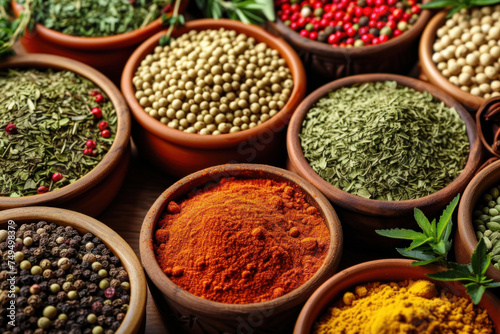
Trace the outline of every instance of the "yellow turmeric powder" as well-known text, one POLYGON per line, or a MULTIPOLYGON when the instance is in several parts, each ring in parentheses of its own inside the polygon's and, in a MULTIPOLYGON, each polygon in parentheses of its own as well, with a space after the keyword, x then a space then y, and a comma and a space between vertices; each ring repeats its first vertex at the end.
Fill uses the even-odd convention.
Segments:
POLYGON ((463 298, 444 290, 439 292, 434 283, 426 280, 409 281, 385 283, 375 282, 356 287, 354 292, 346 292, 336 306, 329 308, 314 326, 313 334, 341 333, 346 334, 374 334, 411 333, 460 334, 464 333, 485 334, 494 332, 493 324, 485 310, 478 306, 474 306, 470 298, 463 298))

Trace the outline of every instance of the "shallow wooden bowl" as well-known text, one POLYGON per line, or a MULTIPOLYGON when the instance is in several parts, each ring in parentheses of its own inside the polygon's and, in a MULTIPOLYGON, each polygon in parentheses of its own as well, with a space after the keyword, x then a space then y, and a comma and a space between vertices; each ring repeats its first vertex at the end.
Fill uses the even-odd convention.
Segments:
POLYGON ((129 145, 131 124, 128 107, 120 92, 112 82, 102 74, 89 66, 74 60, 57 56, 37 54, 36 55, 14 56, 3 60, 0 64, 0 70, 11 68, 36 68, 43 69, 50 68, 58 70, 68 70, 88 79, 103 90, 112 102, 117 114, 118 120, 116 137, 109 151, 95 168, 75 182, 59 189, 47 193, 21 197, 0 197, 0 210, 21 207, 39 205, 63 207, 84 213, 95 217, 108 206, 121 187, 125 177, 130 157, 130 149, 129 145))
MULTIPOLYGON (((454 248, 457 261, 463 264, 469 264, 471 261, 471 256, 478 243, 473 224, 473 219, 472 215, 475 207, 481 198, 483 194, 493 187, 500 185, 500 161, 496 161, 479 172, 472 180, 467 187, 460 202, 458 212, 458 228, 455 235, 455 241, 454 248)), ((486 273, 487 276, 495 281, 500 282, 500 270, 490 265, 486 273)))
POLYGON ((82 235, 89 232, 100 238, 113 253, 115 256, 119 257, 122 264, 128 274, 131 290, 129 308, 121 325, 115 333, 118 334, 123 334, 144 333, 145 321, 147 289, 145 277, 138 259, 131 247, 113 230, 102 223, 90 217, 77 212, 64 209, 47 207, 30 207, 6 210, 0 212, 0 228, 6 229, 8 221, 12 220, 17 224, 38 222, 42 220, 62 226, 71 226, 80 232, 82 235))
POLYGON ((188 22, 181 28, 175 31, 173 36, 178 36, 191 30, 197 31, 223 28, 243 33, 254 38, 260 42, 264 42, 270 47, 279 51, 281 57, 285 59, 293 77, 294 85, 290 98, 283 108, 276 115, 266 122, 254 128, 236 133, 213 136, 204 136, 196 134, 191 134, 170 128, 147 114, 137 101, 132 81, 137 68, 146 55, 152 52, 165 32, 161 32, 153 36, 142 44, 133 54, 127 63, 124 70, 121 83, 122 91, 130 107, 136 123, 133 130, 133 138, 138 147, 140 153, 144 155, 155 164, 168 173, 177 176, 183 176, 211 166, 227 163, 241 162, 246 163, 264 163, 275 164, 279 162, 284 152, 285 132, 283 131, 295 109, 305 95, 306 87, 306 78, 304 69, 300 60, 295 52, 284 41, 269 34, 261 28, 254 25, 244 24, 238 21, 223 19, 203 19, 188 22))
POLYGON ((165 191, 152 206, 144 220, 140 234, 140 254, 143 266, 150 281, 154 288, 160 291, 158 298, 172 309, 179 323, 183 324, 186 331, 190 333, 234 333, 243 329, 262 333, 284 333, 290 331, 301 306, 310 295, 327 279, 333 275, 339 263, 343 245, 342 232, 339 219, 328 201, 319 191, 306 181, 296 175, 285 170, 270 166, 249 164, 234 164, 209 168, 190 175, 177 182, 165 191), (307 282, 295 290, 281 297, 268 301, 249 304, 229 304, 210 301, 196 296, 184 290, 171 281, 163 272, 156 260, 153 248, 153 237, 156 225, 165 207, 170 201, 181 199, 192 190, 196 188, 200 189, 216 182, 223 178, 232 176, 243 178, 265 178, 274 180, 291 182, 299 186, 308 196, 308 201, 317 208, 323 217, 329 229, 331 238, 327 255, 324 262, 316 274, 307 282))
POLYGON ((445 77, 441 73, 437 68, 435 64, 432 60, 433 50, 433 45, 436 39, 436 31, 445 23, 447 12, 443 11, 434 16, 425 29, 420 40, 419 54, 420 66, 423 73, 430 83, 440 88, 463 104, 468 108, 475 112, 487 100, 485 99, 463 91, 458 87, 454 85, 445 77))
MULTIPOLYGON (((373 46, 355 48, 333 47, 330 44, 312 40, 304 37, 284 24, 281 20, 267 23, 267 30, 274 34, 283 38, 296 50, 306 66, 311 68, 317 73, 327 78, 334 79, 356 74, 385 72, 405 74, 409 72, 417 60, 418 42, 420 35, 431 16, 431 12, 423 9, 419 18, 412 28, 401 35, 386 42, 373 46)), ((424 0, 424 4, 430 0, 424 0)))
MULTIPOLYGON (((127 60, 140 43, 164 28, 160 17, 143 28, 117 35, 102 37, 81 37, 64 34, 55 30, 47 28, 41 24, 36 24, 34 31, 26 33, 20 40, 27 52, 32 53, 47 53, 67 57, 84 63, 97 69, 111 78, 115 83, 119 83, 120 77, 124 66, 127 60)), ((24 8, 15 1, 11 2, 15 16, 19 16, 24 8)), ((187 6, 189 1, 185 0, 181 2, 180 12, 182 12, 187 6)))
MULTIPOLYGON (((377 281, 401 281, 409 279, 426 279, 431 281, 443 288, 447 288, 450 292, 463 297, 467 296, 465 289, 459 282, 445 282, 432 280, 425 276, 426 274, 445 269, 437 266, 411 266, 412 260, 400 259, 385 259, 362 263, 346 269, 336 274, 321 286, 311 297, 306 303, 299 316, 293 334, 304 334, 312 332, 313 325, 318 318, 322 315, 324 311, 342 297, 343 293, 348 290, 352 290, 355 286, 377 281)), ((496 328, 496 333, 500 333, 500 301, 490 292, 486 292, 483 297, 479 305, 486 309, 496 328)))
POLYGON ((438 217, 449 202, 459 193, 463 191, 481 164, 482 154, 482 148, 473 119, 467 111, 454 99, 444 93, 436 87, 424 82, 407 77, 389 74, 368 74, 348 77, 334 81, 321 87, 309 95, 298 107, 290 123, 287 134, 287 147, 289 155, 288 169, 297 173, 313 184, 332 202, 344 224, 345 238, 361 241, 360 246, 367 245, 376 245, 380 247, 394 246, 393 240, 376 235, 375 230, 399 227, 404 228, 413 228, 417 226, 413 217, 414 208, 419 208, 429 217, 438 217), (460 176, 447 186, 433 194, 418 199, 399 201, 385 201, 368 199, 345 192, 333 186, 319 176, 311 167, 302 152, 299 136, 304 118, 314 103, 329 92, 345 86, 351 86, 358 83, 383 81, 387 80, 395 81, 404 86, 410 87, 418 91, 427 91, 447 105, 455 108, 466 125, 470 146, 470 153, 465 167, 460 176))

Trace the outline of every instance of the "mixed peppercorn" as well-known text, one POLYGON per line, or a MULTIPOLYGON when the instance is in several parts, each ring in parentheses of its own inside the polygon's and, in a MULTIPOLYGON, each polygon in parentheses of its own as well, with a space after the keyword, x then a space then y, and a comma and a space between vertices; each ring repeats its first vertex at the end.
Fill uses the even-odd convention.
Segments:
POLYGON ((127 272, 121 265, 119 258, 113 255, 101 240, 90 233, 81 236, 74 228, 41 221, 37 223, 23 224, 17 229, 14 253, 14 260, 17 265, 17 272, 14 276, 8 260, 10 256, 5 230, 0 232, 0 253, 1 257, 0 272, 0 332, 7 334, 24 333, 56 333, 111 334, 117 330, 125 316, 130 300, 130 286, 127 272), (8 306, 13 302, 9 296, 11 287, 9 279, 15 277, 15 302, 16 308, 15 327, 8 323, 8 306))
POLYGON ((301 36, 322 42, 338 47, 359 47, 380 44, 400 35, 409 29, 417 20, 421 11, 418 0, 407 0, 403 1, 395 0, 307 0, 303 1, 293 0, 275 0, 278 17, 288 26, 295 31, 299 32, 301 36))

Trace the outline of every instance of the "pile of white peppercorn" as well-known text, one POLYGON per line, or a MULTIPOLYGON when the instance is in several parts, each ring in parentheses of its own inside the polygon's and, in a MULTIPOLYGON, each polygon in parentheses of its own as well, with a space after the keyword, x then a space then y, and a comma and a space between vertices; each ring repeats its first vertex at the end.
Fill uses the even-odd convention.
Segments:
POLYGON ((449 81, 463 90, 475 96, 486 98, 500 96, 500 5, 469 9, 463 9, 446 21, 445 25, 437 30, 437 39, 433 46, 434 53, 432 58, 441 72, 449 81))
POLYGON ((72 227, 41 221, 36 223, 23 224, 16 227, 15 242, 7 238, 8 232, 0 229, 0 333, 11 334, 65 333, 74 334, 112 334, 119 328, 127 312, 130 301, 130 286, 128 274, 121 264, 120 259, 113 254, 101 240, 90 233, 82 235, 72 227), (8 316, 15 312, 15 325, 8 316), (10 306, 15 304, 15 310, 10 306))
POLYGON ((204 135, 216 135, 237 132, 252 128, 265 122, 278 113, 288 101, 294 85, 291 73, 278 51, 270 48, 264 43, 258 43, 255 39, 231 30, 222 29, 216 30, 191 31, 180 36, 165 47, 157 46, 152 54, 147 55, 138 68, 133 80, 136 91, 135 95, 140 104, 148 114, 171 128, 190 133, 196 133, 204 135))

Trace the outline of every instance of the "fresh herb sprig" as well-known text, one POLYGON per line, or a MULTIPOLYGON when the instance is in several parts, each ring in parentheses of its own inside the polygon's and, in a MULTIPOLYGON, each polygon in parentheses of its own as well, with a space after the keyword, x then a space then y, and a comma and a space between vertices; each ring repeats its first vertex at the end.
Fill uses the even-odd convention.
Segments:
POLYGON ((420 5, 422 9, 434 9, 445 8, 449 7, 450 9, 447 15, 448 18, 461 10, 466 8, 495 5, 500 3, 500 0, 435 0, 428 3, 420 5))
POLYGON ((491 260, 490 256, 487 252, 486 246, 482 238, 471 257, 471 263, 467 265, 458 264, 447 260, 447 255, 451 248, 452 242, 449 238, 451 234, 452 226, 452 215, 459 201, 459 196, 458 194, 445 209, 438 222, 435 219, 430 222, 420 209, 414 208, 414 215, 417 223, 422 230, 422 232, 406 229, 375 230, 379 235, 399 239, 412 240, 410 246, 404 249, 398 247, 397 250, 403 256, 418 260, 411 265, 424 265, 432 263, 436 263, 448 269, 437 273, 427 274, 429 278, 446 281, 460 281, 466 287, 466 291, 471 297, 474 304, 478 304, 487 288, 491 288, 500 287, 500 282, 492 282, 492 279, 488 279, 485 274, 491 260))
MULTIPOLYGON (((218 19, 225 15, 232 19, 241 21, 248 24, 262 24, 268 20, 273 21, 275 17, 273 2, 268 0, 196 0, 197 7, 204 12, 206 17, 218 19)), ((164 24, 169 26, 165 35, 160 38, 159 44, 162 46, 169 44, 171 40, 171 35, 176 26, 181 26, 185 24, 185 19, 183 15, 179 13, 179 7, 181 0, 176 0, 174 6, 173 12, 171 16, 164 15, 162 18, 164 24)))
POLYGON ((0 58, 9 55, 13 53, 12 48, 17 40, 23 35, 31 19, 32 14, 31 7, 32 0, 26 0, 25 4, 26 10, 21 13, 19 17, 14 20, 11 20, 8 14, 8 10, 10 5, 10 0, 0 0, 0 58))

